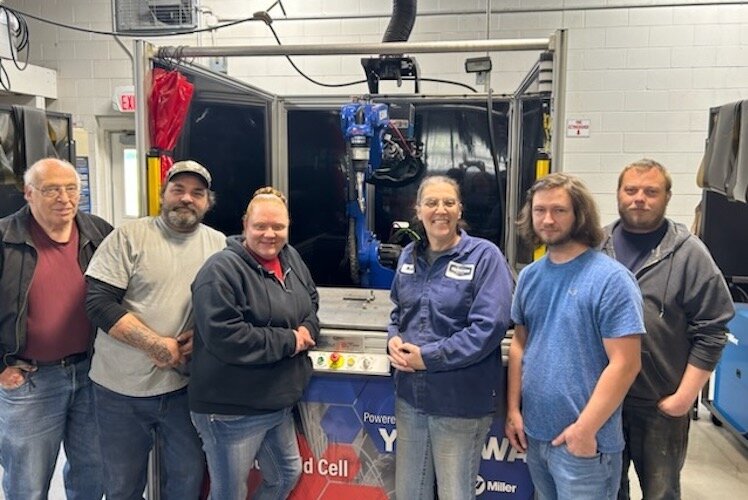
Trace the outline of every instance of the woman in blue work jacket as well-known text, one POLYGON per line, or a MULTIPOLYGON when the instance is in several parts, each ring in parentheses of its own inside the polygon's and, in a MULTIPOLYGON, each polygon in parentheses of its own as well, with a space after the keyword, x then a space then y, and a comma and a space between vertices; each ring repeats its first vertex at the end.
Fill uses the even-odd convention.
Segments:
POLYGON ((417 193, 416 214, 425 231, 425 240, 407 245, 401 255, 391 293, 394 306, 389 327, 388 350, 391 364, 395 368, 397 441, 396 452, 396 494, 398 499, 432 499, 436 482, 439 498, 455 500, 475 498, 475 484, 480 462, 481 450, 499 401, 505 397, 500 345, 509 324, 513 280, 505 258, 497 246, 486 240, 469 236, 460 226, 462 207, 458 185, 452 178, 432 175, 422 182, 417 193))

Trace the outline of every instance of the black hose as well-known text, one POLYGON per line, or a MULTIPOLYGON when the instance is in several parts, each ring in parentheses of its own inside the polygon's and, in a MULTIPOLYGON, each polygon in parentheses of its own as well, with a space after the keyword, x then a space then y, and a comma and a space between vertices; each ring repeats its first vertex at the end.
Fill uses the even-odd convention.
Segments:
POLYGON ((354 285, 360 285, 360 274, 359 276, 360 268, 358 258, 358 252, 356 236, 355 218, 351 217, 349 219, 348 237, 346 243, 347 251, 347 255, 349 262, 350 277, 354 285))
MULTIPOLYGON (((360 268, 358 258, 358 249, 356 236, 355 215, 351 213, 348 218, 348 231, 346 245, 346 256, 348 260, 350 275, 352 282, 356 285, 360 284, 360 268)), ((345 164, 347 176, 347 205, 357 201, 357 191, 355 170, 350 157, 345 164)))
POLYGON ((382 40, 384 42, 402 42, 407 41, 413 28, 415 20, 417 8, 417 0, 393 0, 393 13, 382 40))

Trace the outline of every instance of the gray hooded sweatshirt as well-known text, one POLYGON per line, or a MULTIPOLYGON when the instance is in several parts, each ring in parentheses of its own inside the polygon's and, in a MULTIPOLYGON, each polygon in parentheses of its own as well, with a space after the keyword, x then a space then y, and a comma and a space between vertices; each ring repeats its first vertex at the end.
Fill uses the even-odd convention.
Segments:
MULTIPOLYGON (((646 335, 642 336, 642 368, 627 396, 627 404, 650 404, 676 392, 688 363, 710 372, 716 365, 726 342, 727 323, 734 315, 734 306, 724 278, 704 244, 683 225, 666 219, 668 229, 662 240, 639 270, 635 274, 643 295, 646 335)), ((601 248, 604 253, 615 258, 612 232, 619 220, 604 228, 605 236, 601 248)))

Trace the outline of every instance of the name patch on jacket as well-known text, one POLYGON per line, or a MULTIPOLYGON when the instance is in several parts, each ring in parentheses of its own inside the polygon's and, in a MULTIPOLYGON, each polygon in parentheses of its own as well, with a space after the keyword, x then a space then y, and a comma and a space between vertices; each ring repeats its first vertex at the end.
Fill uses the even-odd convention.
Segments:
POLYGON ((405 263, 400 267, 400 272, 403 274, 414 274, 414 264, 405 263))
POLYGON ((474 276, 475 264, 463 264, 452 261, 448 264, 445 274, 446 277, 459 280, 472 280, 474 276))

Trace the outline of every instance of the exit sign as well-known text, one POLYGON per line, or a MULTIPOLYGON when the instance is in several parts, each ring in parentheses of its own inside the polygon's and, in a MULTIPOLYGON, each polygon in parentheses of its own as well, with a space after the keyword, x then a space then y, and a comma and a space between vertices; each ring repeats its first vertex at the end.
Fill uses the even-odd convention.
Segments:
POLYGON ((115 88, 115 94, 113 100, 114 109, 121 112, 134 112, 136 106, 134 90, 134 86, 129 85, 127 86, 120 86, 115 88))

